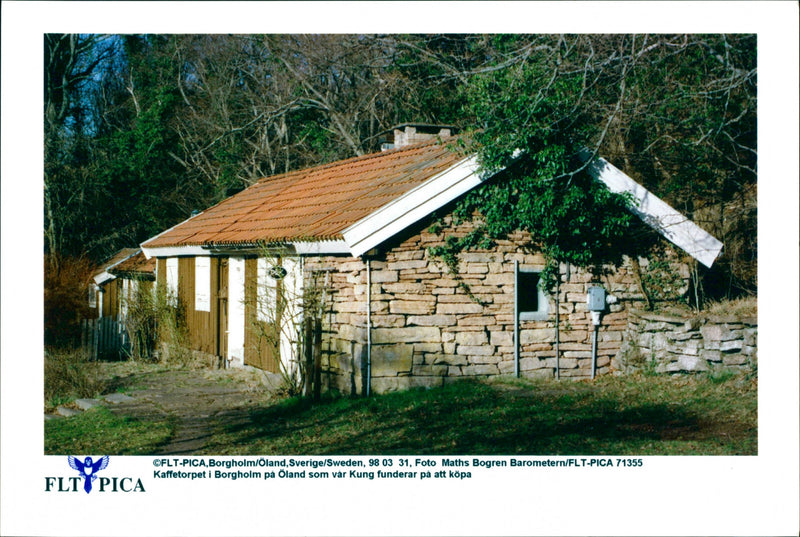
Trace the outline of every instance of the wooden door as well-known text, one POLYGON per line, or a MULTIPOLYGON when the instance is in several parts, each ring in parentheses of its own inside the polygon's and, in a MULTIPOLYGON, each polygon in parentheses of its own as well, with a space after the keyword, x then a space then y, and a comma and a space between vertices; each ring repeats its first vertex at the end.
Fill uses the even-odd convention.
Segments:
POLYGON ((218 284, 217 297, 217 354, 227 361, 228 355, 228 277, 228 258, 220 258, 218 264, 218 269, 217 280, 218 284))
MULTIPOLYGON (((258 280, 258 261, 255 257, 245 260, 245 314, 246 322, 244 364, 272 372, 278 372, 277 361, 279 357, 280 333, 279 325, 273 320, 269 321, 259 317, 259 309, 264 308, 271 308, 270 304, 262 302, 270 300, 264 294, 274 298, 279 292, 267 293, 266 283, 258 280)), ((277 317, 274 313, 267 316, 271 318, 277 317)))

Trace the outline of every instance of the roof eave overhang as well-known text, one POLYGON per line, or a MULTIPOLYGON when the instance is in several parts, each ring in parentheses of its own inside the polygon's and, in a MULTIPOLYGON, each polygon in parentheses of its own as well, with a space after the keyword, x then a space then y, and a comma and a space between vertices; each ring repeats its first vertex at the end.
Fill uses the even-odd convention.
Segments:
POLYGON ((209 255, 208 250, 199 245, 183 245, 152 247, 146 247, 142 245, 142 251, 147 259, 154 257, 167 257, 190 256, 202 256, 209 255))
POLYGON ((124 258, 116 262, 105 267, 103 271, 95 275, 93 279, 96 285, 100 286, 107 282, 116 278, 116 276, 110 272, 113 268, 133 257, 139 253, 138 250, 132 253, 124 258))
POLYGON ((402 231, 480 184, 483 179, 479 172, 479 166, 475 155, 462 160, 453 166, 431 178, 422 184, 377 210, 344 230, 342 234, 353 256, 359 257, 402 231))
POLYGON ((156 257, 206 256, 215 255, 250 255, 268 252, 286 255, 351 255, 351 250, 344 240, 308 240, 262 245, 253 243, 198 245, 181 245, 157 247, 141 247, 147 258, 156 257))
POLYGON ((107 282, 116 278, 117 277, 111 274, 106 271, 103 271, 93 277, 94 283, 99 286, 101 286, 107 282))
MULTIPOLYGON (((723 243, 704 230, 695 223, 603 158, 596 158, 588 165, 587 170, 593 178, 605 184, 613 193, 631 193, 634 203, 630 210, 641 218, 645 223, 706 267, 710 268, 721 252, 723 243)), ((587 158, 585 153, 582 157, 587 158)))

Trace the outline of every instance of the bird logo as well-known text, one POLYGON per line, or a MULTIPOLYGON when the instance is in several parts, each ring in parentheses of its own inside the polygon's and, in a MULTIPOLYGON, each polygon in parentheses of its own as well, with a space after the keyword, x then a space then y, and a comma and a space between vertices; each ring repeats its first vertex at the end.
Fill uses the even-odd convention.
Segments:
POLYGON ((103 456, 96 461, 87 456, 82 463, 77 457, 69 455, 68 459, 70 467, 79 472, 80 476, 84 479, 84 489, 88 495, 92 489, 92 484, 97 478, 96 473, 104 469, 108 466, 109 458, 108 456, 103 456))

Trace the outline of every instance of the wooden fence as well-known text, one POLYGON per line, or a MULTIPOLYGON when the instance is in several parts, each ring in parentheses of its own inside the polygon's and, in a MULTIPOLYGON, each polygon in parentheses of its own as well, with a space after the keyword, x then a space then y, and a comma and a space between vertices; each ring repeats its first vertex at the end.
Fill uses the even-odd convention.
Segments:
POLYGON ((81 321, 81 346, 91 360, 104 359, 118 359, 121 354, 130 350, 130 341, 124 324, 115 317, 106 317, 97 319, 85 319, 81 321))

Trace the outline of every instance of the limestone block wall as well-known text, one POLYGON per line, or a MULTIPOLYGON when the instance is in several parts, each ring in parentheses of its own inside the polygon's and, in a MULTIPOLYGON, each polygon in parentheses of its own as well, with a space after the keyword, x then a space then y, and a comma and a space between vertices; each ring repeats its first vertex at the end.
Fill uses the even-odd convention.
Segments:
MULTIPOLYGON (((514 261, 523 269, 541 270, 546 266, 544 257, 532 249, 528 236, 520 233, 486 251, 471 251, 459 255, 458 277, 451 274, 441 260, 429 256, 427 248, 443 244, 446 235, 469 232, 467 228, 451 228, 446 232, 433 233, 421 228, 396 242, 391 248, 371 257, 370 338, 371 389, 376 392, 435 385, 463 377, 483 377, 514 373, 514 261)), ((557 369, 560 377, 587 377, 591 375, 592 324, 585 300, 589 285, 601 285, 620 300, 603 315, 598 334, 597 375, 611 372, 612 362, 620 350, 628 323, 627 310, 643 298, 630 266, 626 265, 599 279, 586 272, 562 266, 559 293, 547 296, 548 312, 544 319, 520 323, 520 372, 525 377, 555 377, 557 369), (560 358, 556 362, 557 339, 560 358), (560 313, 556 322, 556 302, 560 313)), ((342 257, 316 257, 305 260, 306 272, 327 273, 329 294, 323 349, 323 377, 334 387, 347 393, 362 393, 367 360, 367 269, 365 260, 342 257)))
POLYGON ((664 315, 633 311, 629 315, 629 325, 625 335, 625 342, 619 356, 611 364, 617 370, 624 371, 648 369, 660 373, 698 372, 718 369, 748 370, 753 371, 757 368, 757 338, 758 332, 757 319, 753 317, 719 316, 694 317, 688 318, 682 316, 664 315))

